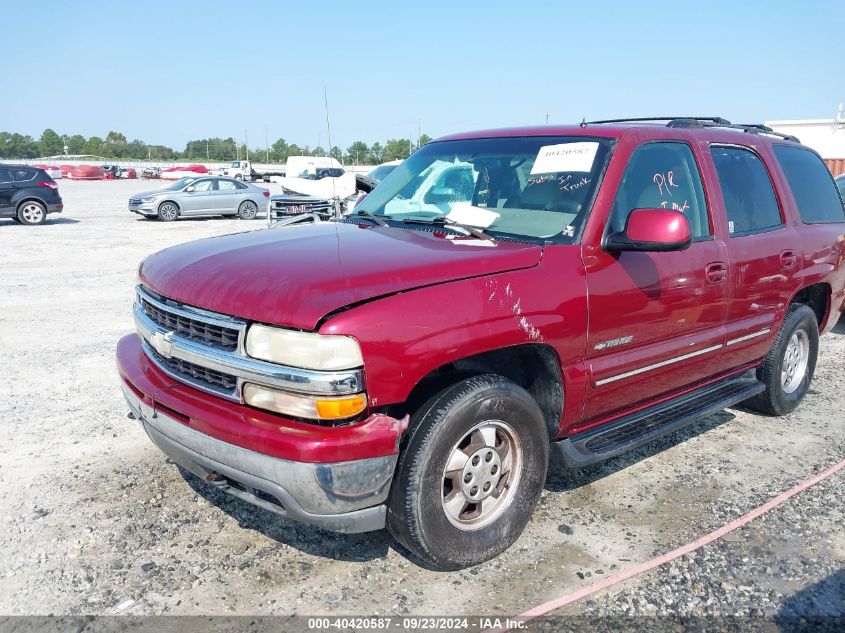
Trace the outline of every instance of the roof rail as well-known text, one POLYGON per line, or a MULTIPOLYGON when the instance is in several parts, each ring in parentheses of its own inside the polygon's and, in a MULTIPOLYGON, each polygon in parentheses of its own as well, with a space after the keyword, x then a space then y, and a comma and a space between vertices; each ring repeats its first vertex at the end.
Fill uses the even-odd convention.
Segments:
POLYGON ((628 118, 601 120, 590 121, 586 124, 603 124, 614 123, 637 122, 662 121, 669 121, 670 127, 682 127, 677 125, 671 125, 674 121, 707 122, 720 125, 730 125, 730 121, 720 117, 637 117, 635 118, 628 118))
POLYGON ((799 139, 793 135, 776 132, 771 128, 762 124, 734 124, 721 117, 639 117, 633 118, 599 120, 582 123, 582 127, 592 124, 626 123, 660 121, 667 121, 666 127, 674 128, 719 127, 742 130, 747 133, 772 135, 793 142, 800 143, 799 139))

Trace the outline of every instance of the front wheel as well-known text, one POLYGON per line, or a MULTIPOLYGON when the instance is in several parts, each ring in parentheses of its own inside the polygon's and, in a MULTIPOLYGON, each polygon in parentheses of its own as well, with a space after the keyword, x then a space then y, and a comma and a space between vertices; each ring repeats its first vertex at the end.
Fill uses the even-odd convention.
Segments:
POLYGON ((251 220, 255 218, 257 214, 258 210, 257 206, 254 202, 250 200, 246 200, 240 204, 237 214, 240 219, 245 220, 251 220))
POLYGON ((757 370, 757 377, 766 387, 765 391, 746 402, 746 405, 755 410, 772 415, 779 416, 786 415, 795 409, 807 393, 814 374, 818 354, 819 334, 815 313, 806 305, 795 304, 790 307, 782 325, 777 338, 764 362, 757 370))
POLYGON ((166 201, 159 205, 158 212, 158 218, 163 221, 167 222, 176 220, 179 216, 179 207, 173 202, 166 201))
POLYGON ((395 538, 422 560, 437 569, 452 570, 478 564, 495 557, 512 545, 525 528, 542 491, 548 467, 549 439, 543 416, 536 402, 527 391, 501 376, 489 374, 465 379, 435 395, 414 414, 407 445, 400 457, 388 504, 388 527, 395 538))

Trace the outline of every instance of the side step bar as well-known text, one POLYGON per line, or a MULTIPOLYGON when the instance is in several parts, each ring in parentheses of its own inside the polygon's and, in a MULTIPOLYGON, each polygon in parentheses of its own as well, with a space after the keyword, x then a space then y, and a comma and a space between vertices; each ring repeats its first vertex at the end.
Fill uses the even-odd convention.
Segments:
POLYGON ((689 425, 706 416, 743 401, 765 390, 765 386, 756 379, 754 369, 739 376, 707 386, 680 397, 601 426, 553 443, 552 447, 559 451, 566 465, 570 467, 583 467, 611 458, 689 425))

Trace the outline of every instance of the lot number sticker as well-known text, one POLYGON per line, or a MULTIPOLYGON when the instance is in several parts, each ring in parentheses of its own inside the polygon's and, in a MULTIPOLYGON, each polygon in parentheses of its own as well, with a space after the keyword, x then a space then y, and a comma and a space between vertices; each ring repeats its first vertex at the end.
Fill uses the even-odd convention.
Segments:
POLYGON ((541 147, 536 158, 530 173, 535 174, 566 172, 590 172, 592 167, 599 144, 595 142, 576 142, 545 146, 541 147))

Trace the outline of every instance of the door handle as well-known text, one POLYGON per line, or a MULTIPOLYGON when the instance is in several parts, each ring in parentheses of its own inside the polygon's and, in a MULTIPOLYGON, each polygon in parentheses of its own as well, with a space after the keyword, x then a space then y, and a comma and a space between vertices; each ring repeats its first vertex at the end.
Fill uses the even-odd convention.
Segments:
POLYGON ((726 264, 722 262, 716 262, 707 265, 705 269, 706 280, 708 284, 713 285, 720 283, 728 278, 728 269, 726 264))
POLYGON ((794 251, 790 250, 786 250, 781 253, 780 257, 781 261, 781 266, 784 268, 789 268, 793 267, 796 263, 797 257, 794 251))

